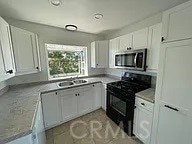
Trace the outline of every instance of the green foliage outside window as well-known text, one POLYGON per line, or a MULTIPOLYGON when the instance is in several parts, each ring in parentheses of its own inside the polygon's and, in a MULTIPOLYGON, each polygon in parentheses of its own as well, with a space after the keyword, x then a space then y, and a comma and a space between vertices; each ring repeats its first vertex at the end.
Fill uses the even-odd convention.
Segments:
POLYGON ((49 68, 50 74, 52 76, 62 74, 66 74, 66 75, 71 73, 75 74, 80 73, 80 70, 81 56, 80 52, 74 51, 48 51, 49 68))

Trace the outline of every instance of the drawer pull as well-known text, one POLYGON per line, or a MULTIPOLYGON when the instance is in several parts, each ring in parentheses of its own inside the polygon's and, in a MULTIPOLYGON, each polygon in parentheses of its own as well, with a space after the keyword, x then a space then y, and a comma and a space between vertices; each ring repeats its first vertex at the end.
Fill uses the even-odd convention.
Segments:
POLYGON ((178 112, 179 110, 176 108, 174 108, 168 105, 164 105, 165 107, 173 110, 178 112))
POLYGON ((140 104, 144 106, 145 104, 146 103, 142 103, 140 104))

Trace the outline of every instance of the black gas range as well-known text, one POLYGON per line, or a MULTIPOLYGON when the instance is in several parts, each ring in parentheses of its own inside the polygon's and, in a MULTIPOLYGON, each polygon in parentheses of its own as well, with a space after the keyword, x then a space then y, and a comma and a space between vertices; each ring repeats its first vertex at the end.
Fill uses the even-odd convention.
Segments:
POLYGON ((133 134, 133 123, 134 113, 135 97, 135 93, 150 88, 151 84, 151 76, 138 74, 125 72, 121 79, 121 81, 114 82, 107 84, 107 113, 108 117, 112 119, 116 124, 120 125, 129 136, 132 136, 133 134))

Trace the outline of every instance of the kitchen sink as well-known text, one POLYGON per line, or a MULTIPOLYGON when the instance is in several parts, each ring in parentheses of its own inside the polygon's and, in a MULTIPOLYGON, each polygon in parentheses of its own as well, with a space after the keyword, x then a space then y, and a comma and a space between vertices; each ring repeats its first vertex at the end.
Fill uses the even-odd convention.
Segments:
POLYGON ((86 80, 79 79, 81 80, 74 80, 73 82, 76 84, 81 84, 89 82, 86 80))
POLYGON ((62 81, 64 82, 59 82, 58 85, 60 87, 62 87, 74 85, 74 82, 70 81, 62 81))

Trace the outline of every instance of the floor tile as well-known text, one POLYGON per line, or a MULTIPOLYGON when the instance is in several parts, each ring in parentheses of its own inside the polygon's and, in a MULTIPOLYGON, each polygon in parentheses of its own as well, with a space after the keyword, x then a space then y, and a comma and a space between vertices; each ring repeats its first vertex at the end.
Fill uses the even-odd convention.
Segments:
POLYGON ((73 139, 69 132, 65 133, 63 133, 59 135, 56 135, 54 138, 54 144, 73 144, 73 139))

